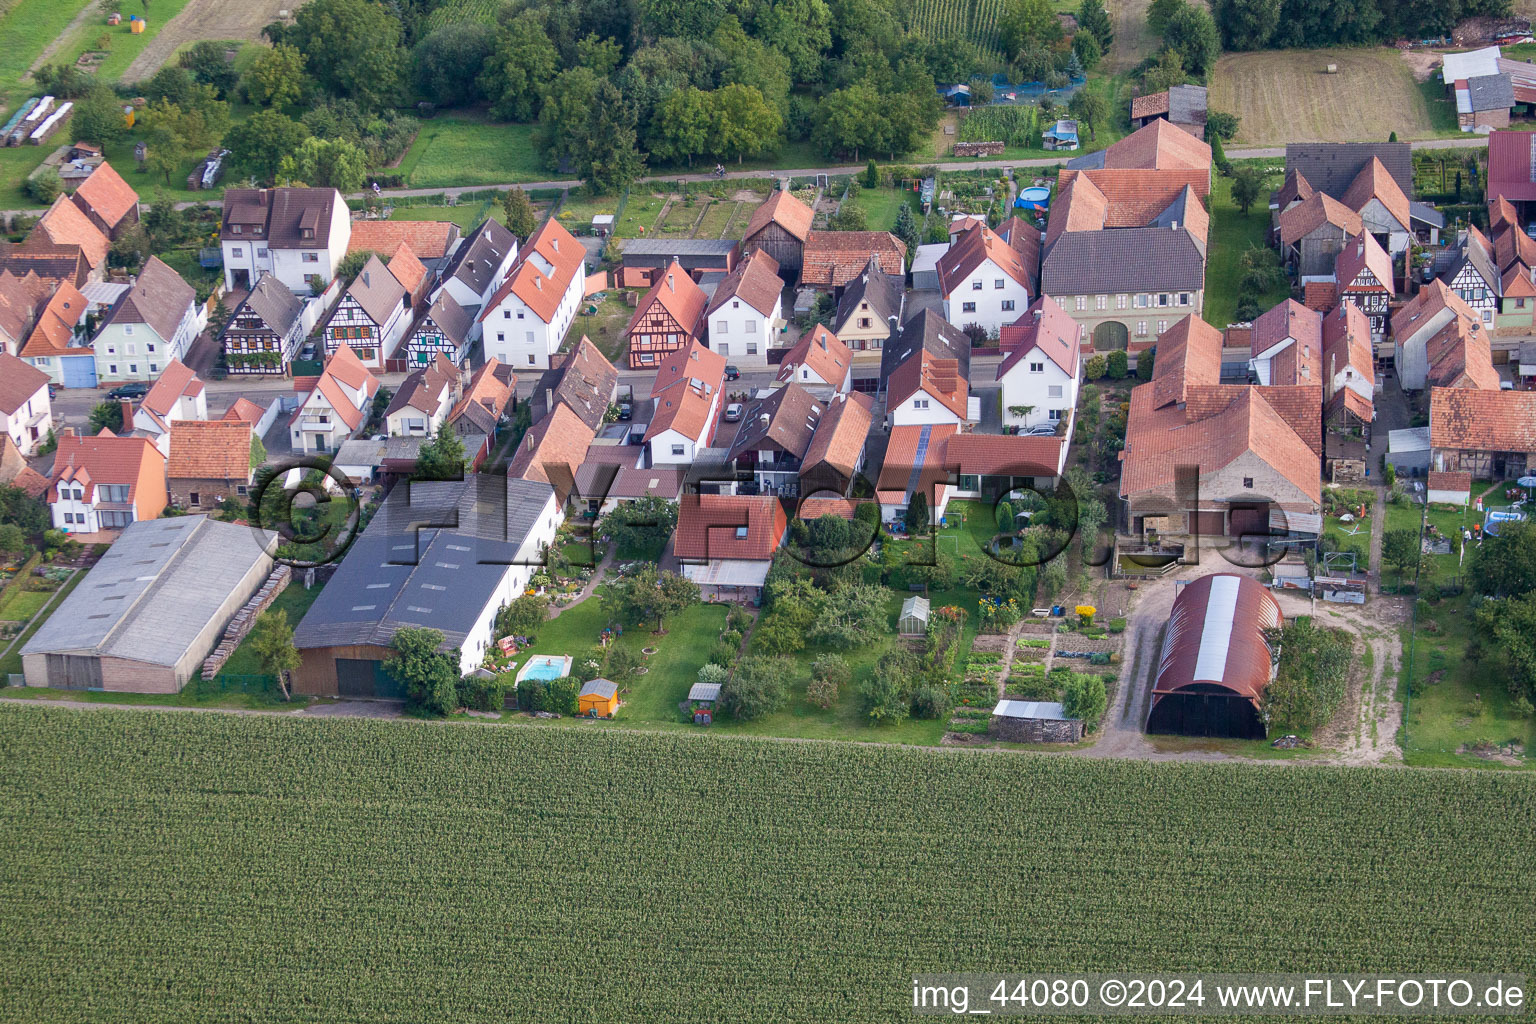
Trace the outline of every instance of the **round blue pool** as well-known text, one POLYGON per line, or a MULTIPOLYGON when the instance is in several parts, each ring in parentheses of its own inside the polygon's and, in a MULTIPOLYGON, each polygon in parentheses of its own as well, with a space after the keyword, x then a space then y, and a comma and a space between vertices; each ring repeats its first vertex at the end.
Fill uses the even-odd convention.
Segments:
POLYGON ((1043 206, 1048 204, 1050 195, 1050 188, 1037 186, 1021 189, 1018 197, 1022 202, 1043 206))

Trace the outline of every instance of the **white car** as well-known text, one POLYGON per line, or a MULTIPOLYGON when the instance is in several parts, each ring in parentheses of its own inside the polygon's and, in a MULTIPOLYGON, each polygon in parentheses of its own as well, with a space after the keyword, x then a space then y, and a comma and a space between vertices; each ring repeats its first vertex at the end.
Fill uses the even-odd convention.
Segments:
POLYGON ((736 422, 741 419, 743 411, 743 407, 741 403, 730 403, 725 408, 723 418, 724 422, 736 422))

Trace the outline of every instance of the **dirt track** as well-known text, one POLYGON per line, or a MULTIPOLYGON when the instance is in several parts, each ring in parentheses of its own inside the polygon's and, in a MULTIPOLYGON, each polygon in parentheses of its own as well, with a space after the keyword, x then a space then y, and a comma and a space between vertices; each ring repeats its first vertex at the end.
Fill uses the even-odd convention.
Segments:
POLYGON ((1134 67, 1145 57, 1152 53, 1157 43, 1146 24, 1146 14, 1150 0, 1109 0, 1108 5, 1113 24, 1115 36, 1111 51, 1105 63, 1111 73, 1126 71, 1134 67))
POLYGON ((144 49, 123 74, 123 81, 134 82, 149 78, 184 44, 207 40, 257 40, 263 27, 276 20, 280 11, 293 11, 306 0, 191 0, 144 49))

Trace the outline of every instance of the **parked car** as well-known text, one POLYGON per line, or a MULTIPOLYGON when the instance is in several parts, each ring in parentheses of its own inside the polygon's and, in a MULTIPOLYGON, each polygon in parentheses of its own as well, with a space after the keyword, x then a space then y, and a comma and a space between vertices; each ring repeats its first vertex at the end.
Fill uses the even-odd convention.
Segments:
POLYGON ((725 381, 735 381, 739 379, 741 375, 739 369, 734 365, 728 364, 725 368, 725 381))
POLYGON ((618 419, 622 421, 628 421, 632 419, 633 409, 632 403, 628 402, 621 402, 618 406, 619 411, 618 415, 618 419))
POLYGON ((741 403, 731 403, 726 406, 723 417, 725 422, 736 422, 741 419, 743 412, 743 407, 741 403))
POLYGON ((48 396, 50 400, 56 397, 60 386, 54 383, 49 383, 48 388, 48 396))
POLYGON ((1032 436, 1055 436, 1057 433, 1057 427, 1053 424, 1038 424, 1025 431, 1026 434, 1032 436))
POLYGON ((107 398, 111 400, 136 399, 142 398, 151 390, 151 385, 146 382, 137 381, 126 383, 115 388, 108 392, 107 398))

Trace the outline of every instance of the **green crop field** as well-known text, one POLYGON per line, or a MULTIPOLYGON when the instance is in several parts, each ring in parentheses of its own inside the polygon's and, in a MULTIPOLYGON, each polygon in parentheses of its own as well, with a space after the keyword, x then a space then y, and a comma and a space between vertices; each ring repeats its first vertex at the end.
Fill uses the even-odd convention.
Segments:
POLYGON ((476 22, 495 25, 498 0, 447 0, 429 14, 427 25, 429 31, 434 30, 453 24, 468 22, 476 22))
POLYGON ((1001 59, 1000 41, 998 35, 998 21, 1007 7, 1007 0, 915 0, 912 25, 915 32, 931 40, 964 39, 975 43, 994 57, 1001 59))
POLYGON ((570 722, 565 729, 27 708, 0 707, 0 742, 8 767, 0 781, 0 982, 7 1020, 258 1021, 892 1021, 906 1018, 914 972, 1011 970, 1536 971, 1530 896, 1536 781, 1521 774, 1155 763, 618 732, 570 722))

